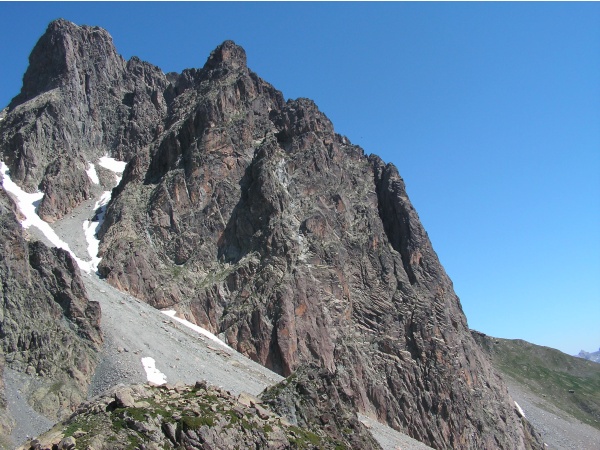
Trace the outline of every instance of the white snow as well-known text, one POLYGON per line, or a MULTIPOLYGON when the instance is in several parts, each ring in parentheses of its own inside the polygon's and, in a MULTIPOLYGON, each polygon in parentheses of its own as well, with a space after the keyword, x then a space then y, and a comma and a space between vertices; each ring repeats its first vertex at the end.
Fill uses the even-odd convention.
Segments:
POLYGON ((160 312, 181 323, 187 327, 205 336, 223 346, 229 349, 232 349, 216 336, 210 332, 205 329, 186 320, 176 317, 176 310, 165 310, 160 312))
MULTIPOLYGON (((96 203, 93 211, 97 211, 96 220, 94 221, 85 220, 83 223, 83 228, 86 240, 88 244, 88 253, 92 260, 88 263, 91 269, 96 271, 101 260, 98 256, 99 246, 100 242, 96 236, 97 231, 102 225, 106 211, 106 207, 111 199, 112 191, 104 191, 100 198, 96 203)), ((116 174, 115 186, 118 185, 121 179, 120 175, 124 170, 127 163, 115 159, 107 156, 99 158, 98 164, 116 174)), ((90 163, 90 166, 87 172, 91 180, 99 185, 99 181, 94 165, 90 163)))
POLYGON ((100 184, 99 179, 97 174, 95 168, 94 164, 90 163, 86 172, 91 181, 95 184, 100 184))
POLYGON ((119 175, 123 173, 127 164, 126 162, 116 160, 116 159, 106 156, 99 158, 99 164, 103 167, 115 173, 117 181, 116 184, 118 185, 121 179, 119 175))
POLYGON ((40 230, 49 241, 55 246, 68 251, 75 260, 81 269, 88 273, 91 269, 90 263, 79 259, 71 250, 66 242, 62 241, 51 227, 36 214, 36 207, 44 196, 44 192, 38 192, 31 194, 24 191, 11 180, 8 167, 0 160, 0 172, 3 176, 2 185, 6 191, 10 193, 16 198, 16 202, 20 212, 26 218, 21 221, 21 225, 26 229, 33 226, 40 230))
POLYGON ((166 375, 161 372, 156 368, 156 364, 155 360, 151 357, 142 357, 141 360, 143 367, 146 372, 147 377, 147 381, 151 382, 157 385, 161 385, 166 383, 167 379, 166 375))
POLYGON ((91 259, 90 265, 93 270, 96 271, 101 260, 98 256, 99 246, 100 242, 96 236, 97 231, 102 225, 106 211, 106 206, 111 198, 111 191, 105 191, 100 198, 95 204, 94 211, 97 211, 96 220, 92 221, 85 220, 83 223, 83 228, 87 243, 88 243, 88 252, 91 259))
POLYGON ((515 400, 514 403, 516 407, 517 411, 521 417, 525 418, 525 414, 523 410, 520 406, 515 400))
POLYGON ((116 159, 106 156, 99 158, 99 164, 103 167, 113 172, 117 173, 121 173, 124 171, 127 164, 126 162, 116 160, 116 159))

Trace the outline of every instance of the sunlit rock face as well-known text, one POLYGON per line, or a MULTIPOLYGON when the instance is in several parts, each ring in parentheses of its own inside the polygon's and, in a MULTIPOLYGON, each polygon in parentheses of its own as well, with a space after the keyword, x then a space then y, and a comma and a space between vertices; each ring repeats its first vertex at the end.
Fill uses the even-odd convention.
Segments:
MULTIPOLYGON (((298 370, 327 372, 328 393, 347 404, 437 448, 540 448, 540 439, 517 414, 507 391, 470 335, 461 306, 408 197, 397 169, 338 135, 329 119, 308 99, 289 100, 247 68, 245 50, 228 40, 212 52, 203 68, 165 76, 157 68, 138 60, 122 61, 104 30, 54 21, 33 51, 28 75, 49 66, 49 76, 26 75, 22 93, 14 99, 0 130, 3 157, 22 186, 58 189, 76 204, 86 193, 80 177, 61 179, 57 174, 63 166, 76 175, 82 158, 87 161, 107 153, 129 163, 107 209, 100 233, 100 273, 109 283, 159 308, 168 308, 219 335, 241 353, 286 376, 298 370), (55 152, 72 157, 74 162, 53 163, 55 152), (47 57, 47 65, 35 61, 47 57)), ((48 203, 48 220, 54 207, 56 218, 67 211, 62 200, 48 203)), ((322 406, 307 386, 305 393, 318 410, 322 406)))

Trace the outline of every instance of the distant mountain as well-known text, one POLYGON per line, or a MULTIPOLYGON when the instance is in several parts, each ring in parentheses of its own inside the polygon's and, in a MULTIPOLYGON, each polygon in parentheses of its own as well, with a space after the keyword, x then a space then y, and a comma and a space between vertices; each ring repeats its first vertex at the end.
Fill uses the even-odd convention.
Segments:
POLYGON ((600 348, 598 351, 594 352, 587 352, 583 350, 580 351, 578 355, 575 355, 580 358, 581 358, 598 363, 600 363, 600 348))

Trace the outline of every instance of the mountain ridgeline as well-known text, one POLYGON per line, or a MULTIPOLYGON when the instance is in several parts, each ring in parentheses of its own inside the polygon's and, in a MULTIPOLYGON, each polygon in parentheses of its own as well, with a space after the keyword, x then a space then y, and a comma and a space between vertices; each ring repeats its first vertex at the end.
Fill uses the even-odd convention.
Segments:
POLYGON ((99 272, 110 284, 158 308, 174 309, 183 317, 219 335, 233 348, 286 377, 301 369, 308 380, 327 372, 328 393, 348 405, 437 449, 543 448, 540 437, 518 413, 503 383, 471 335, 457 296, 406 193, 405 185, 396 168, 335 133, 332 123, 310 99, 289 100, 248 68, 244 49, 227 40, 213 51, 202 68, 164 75, 160 69, 135 57, 125 62, 117 53, 107 32, 97 27, 77 26, 62 19, 52 22, 32 52, 21 92, 13 99, 0 126, 0 150, 14 180, 28 191, 39 189, 45 193, 37 213, 48 222, 59 220, 90 196, 91 183, 85 169, 104 154, 129 162, 120 183, 113 191, 100 232, 99 272))

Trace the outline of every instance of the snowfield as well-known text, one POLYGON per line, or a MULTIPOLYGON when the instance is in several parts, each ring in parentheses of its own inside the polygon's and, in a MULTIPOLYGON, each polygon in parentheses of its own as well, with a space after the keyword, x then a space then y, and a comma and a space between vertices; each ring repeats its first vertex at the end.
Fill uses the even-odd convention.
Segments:
POLYGON ((99 158, 99 165, 115 173, 116 177, 116 182, 115 186, 119 184, 121 179, 121 175, 125 169, 127 162, 119 161, 113 158, 106 156, 99 158))
MULTIPOLYGON (((98 230, 102 225, 106 211, 106 208, 111 199, 112 195, 112 191, 104 191, 100 198, 96 203, 94 207, 96 214, 93 221, 85 220, 83 223, 83 228, 86 240, 88 244, 88 253, 91 258, 90 264, 90 269, 96 272, 101 259, 98 255, 100 241, 97 239, 96 234, 98 230)), ((115 174, 115 187, 119 184, 121 179, 121 175, 125 168, 127 163, 107 156, 99 158, 99 165, 111 171, 115 174)), ((99 184, 99 180, 94 165, 90 163, 90 167, 87 172, 92 182, 99 184)))

